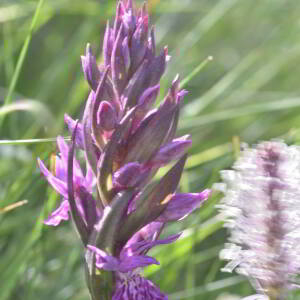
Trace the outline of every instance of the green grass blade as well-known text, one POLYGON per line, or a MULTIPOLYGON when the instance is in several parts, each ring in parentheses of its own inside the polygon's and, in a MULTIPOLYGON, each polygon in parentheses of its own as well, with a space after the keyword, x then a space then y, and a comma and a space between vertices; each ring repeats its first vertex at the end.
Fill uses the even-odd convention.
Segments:
POLYGON ((287 99, 283 99, 279 101, 274 101, 267 103, 258 104, 245 106, 241 108, 237 108, 224 110, 219 112, 215 112, 194 118, 187 119, 180 122, 180 128, 183 129, 193 128, 221 121, 229 120, 231 119, 249 115, 255 115, 259 113, 264 113, 274 111, 279 111, 294 108, 300 107, 300 98, 289 98, 287 99))
POLYGON ((170 299, 173 300, 177 300, 186 299, 190 297, 203 295, 204 294, 219 290, 225 289, 232 286, 237 285, 245 281, 245 278, 238 276, 234 276, 236 277, 232 277, 224 279, 209 283, 203 286, 198 287, 193 289, 187 290, 180 292, 174 293, 170 295, 170 299))
MULTIPOLYGON (((39 0, 32 21, 28 34, 25 40, 18 59, 14 73, 9 86, 7 94, 4 101, 4 105, 8 105, 11 101, 12 99, 12 95, 16 86, 25 58, 27 53, 28 49, 37 20, 44 0, 39 0)), ((1 129, 4 119, 5 115, 1 115, 3 116, 0 116, 0 129, 1 129)))
POLYGON ((187 83, 195 77, 209 62, 213 60, 213 58, 212 56, 208 56, 205 60, 200 63, 192 72, 181 81, 179 86, 180 88, 181 89, 185 87, 187 83))

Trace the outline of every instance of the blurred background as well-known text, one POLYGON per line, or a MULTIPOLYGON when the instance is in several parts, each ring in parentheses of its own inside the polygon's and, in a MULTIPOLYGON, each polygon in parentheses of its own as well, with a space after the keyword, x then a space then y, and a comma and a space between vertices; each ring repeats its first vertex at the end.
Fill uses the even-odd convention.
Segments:
MULTIPOLYGON (((0 300, 31 300, 35 299, 52 300, 83 300, 88 298, 82 267, 82 249, 70 222, 65 222, 57 228, 44 226, 42 222, 59 202, 59 197, 47 184, 40 174, 36 161, 37 157, 44 159, 47 165, 51 167, 51 157, 56 153, 56 145, 52 139, 58 134, 69 136, 62 119, 65 111, 74 118, 80 118, 89 88, 82 75, 80 56, 84 54, 86 43, 90 42, 100 63, 103 34, 107 18, 112 20, 117 0, 0 0, 0 219, 0 300)), ((259 141, 274 138, 284 139, 288 144, 298 144, 300 140, 299 124, 300 100, 300 1, 293 0, 148 0, 148 6, 151 13, 151 22, 156 28, 157 44, 161 47, 168 45, 172 57, 162 81, 161 100, 177 73, 187 80, 185 88, 189 91, 182 111, 179 134, 192 133, 193 144, 180 187, 182 191, 199 191, 219 181, 219 171, 230 167, 238 155, 242 143, 254 144, 259 141), (213 56, 214 60, 207 62, 208 56, 213 56)), ((215 207, 222 195, 215 193, 202 208, 180 223, 170 225, 164 234, 182 230, 183 237, 173 245, 158 247, 151 252, 161 262, 161 266, 150 267, 144 272, 168 294, 170 299, 238 300, 243 296, 253 293, 251 286, 242 276, 219 272, 226 262, 220 261, 218 255, 226 240, 227 233, 215 207)), ((300 299, 300 295, 294 294, 290 299, 300 299)))

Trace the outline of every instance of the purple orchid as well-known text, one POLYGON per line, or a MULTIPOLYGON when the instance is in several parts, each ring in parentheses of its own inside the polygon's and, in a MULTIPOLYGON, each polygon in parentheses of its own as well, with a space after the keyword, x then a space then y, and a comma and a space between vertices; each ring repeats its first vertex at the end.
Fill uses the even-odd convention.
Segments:
POLYGON ((145 255, 148 250, 157 245, 170 243, 176 240, 181 234, 174 235, 162 240, 156 240, 156 239, 164 223, 154 222, 148 226, 143 229, 147 232, 146 236, 141 235, 142 231, 135 234, 127 243, 120 253, 119 259, 111 256, 101 249, 88 245, 87 248, 91 251, 95 253, 97 268, 109 271, 114 271, 116 279, 116 288, 112 299, 114 300, 133 299, 131 300, 140 299, 141 295, 146 299, 159 299, 163 300, 167 299, 167 296, 160 292, 160 290, 150 281, 142 277, 139 273, 138 269, 152 264, 159 264, 159 262, 153 258, 145 255))
POLYGON ((166 46, 157 56, 153 28, 148 28, 149 18, 145 4, 140 10, 136 10, 130 0, 123 0, 118 3, 115 21, 112 28, 107 22, 103 45, 104 65, 98 66, 89 44, 82 59, 84 76, 91 88, 82 120, 78 122, 65 114, 65 121, 72 135, 72 143, 68 146, 62 137, 57 138, 59 154, 56 158, 54 175, 48 171, 41 160, 38 161, 40 169, 47 180, 63 198, 60 206, 50 215, 44 224, 56 226, 71 215, 86 251, 86 267, 87 281, 92 300, 116 300, 135 299, 156 300, 168 298, 154 284, 140 275, 139 270, 151 264, 158 264, 157 260, 145 254, 154 246, 174 242, 180 235, 159 239, 164 226, 168 222, 180 220, 197 208, 208 198, 210 191, 206 190, 200 193, 175 193, 187 158, 184 154, 191 143, 189 136, 175 137, 179 115, 180 104, 186 92, 179 89, 179 76, 175 78, 169 91, 159 107, 152 108, 160 89, 159 81, 165 70, 168 54, 166 46), (151 181, 158 169, 173 161, 177 162, 160 181, 155 183, 151 181), (84 173, 75 156, 75 150, 82 151, 86 166, 84 173))

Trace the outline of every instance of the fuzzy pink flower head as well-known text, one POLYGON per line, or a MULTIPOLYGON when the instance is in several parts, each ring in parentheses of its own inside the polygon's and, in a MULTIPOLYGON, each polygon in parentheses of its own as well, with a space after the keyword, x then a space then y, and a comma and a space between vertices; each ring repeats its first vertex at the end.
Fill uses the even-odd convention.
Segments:
POLYGON ((227 225, 230 229, 231 235, 229 240, 230 242, 221 253, 221 257, 231 261, 225 266, 224 271, 232 271, 235 267, 237 272, 248 277, 258 292, 268 295, 272 299, 283 299, 287 291, 296 287, 295 277, 300 271, 300 251, 298 246, 300 239, 300 148, 295 146, 288 146, 278 141, 260 143, 254 149, 246 149, 233 167, 233 171, 222 171, 222 177, 226 183, 225 189, 225 196, 220 206, 222 211, 227 218, 227 225))

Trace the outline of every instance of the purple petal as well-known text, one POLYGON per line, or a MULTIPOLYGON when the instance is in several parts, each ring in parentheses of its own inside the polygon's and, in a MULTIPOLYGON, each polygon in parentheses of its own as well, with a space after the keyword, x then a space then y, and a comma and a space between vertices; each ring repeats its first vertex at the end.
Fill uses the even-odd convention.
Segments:
MULTIPOLYGON (((61 157, 62 160, 65 165, 65 167, 67 170, 68 154, 70 148, 67 144, 62 136, 58 136, 57 139, 57 144, 60 151, 61 157)), ((84 177, 82 173, 81 168, 77 160, 75 158, 73 163, 74 165, 74 176, 76 181, 82 182, 82 180, 84 177)))
POLYGON ((87 248, 91 251, 95 253, 96 260, 96 264, 97 268, 102 269, 109 271, 117 271, 119 270, 119 266, 120 264, 118 259, 114 257, 109 255, 104 251, 96 247, 91 245, 87 245, 87 248))
POLYGON ((132 274, 134 275, 123 277, 118 276, 116 283, 116 287, 115 292, 111 300, 135 300, 139 299, 146 300, 168 300, 168 297, 160 291, 158 287, 157 287, 150 281, 137 274, 132 274))
POLYGON ((147 111, 148 111, 155 102, 155 101, 160 89, 160 84, 158 84, 145 90, 141 96, 138 101, 139 109, 141 109, 147 111))
POLYGON ((128 43, 128 37, 125 37, 122 43, 121 51, 123 59, 125 66, 126 72, 128 72, 130 67, 131 62, 130 61, 130 55, 128 43))
POLYGON ((177 93, 176 98, 177 103, 181 102, 183 100, 184 96, 188 94, 189 92, 186 90, 181 90, 177 93))
POLYGON ((111 67, 112 79, 119 96, 122 94, 125 87, 127 83, 127 76, 125 63, 122 54, 123 31, 123 25, 121 25, 113 47, 111 58, 111 67))
POLYGON ((64 182, 68 181, 67 180, 67 171, 64 163, 60 157, 58 156, 56 156, 55 159, 55 171, 56 177, 64 182))
POLYGON ((107 22, 107 24, 104 37, 103 46, 103 47, 104 65, 106 66, 110 65, 112 49, 113 47, 113 32, 111 28, 109 26, 109 22, 107 22))
POLYGON ((211 191, 207 189, 200 193, 174 194, 170 200, 166 208, 162 214, 157 218, 157 221, 164 222, 180 220, 191 213, 194 210, 200 206, 209 196, 211 191))
POLYGON ((140 234, 143 238, 143 240, 156 240, 158 237, 163 228, 164 224, 160 222, 151 222, 140 230, 139 232, 140 234))
POLYGON ((113 178, 114 185, 116 185, 122 187, 127 187, 134 186, 139 179, 142 169, 142 165, 136 162, 132 162, 125 165, 115 172, 113 178))
POLYGON ((269 300, 269 297, 265 295, 261 294, 255 294, 257 295, 253 295, 240 299, 243 300, 269 300))
POLYGON ((68 214, 70 210, 69 203, 67 200, 63 200, 59 207, 54 211, 51 214, 44 222, 44 224, 51 226, 55 226, 59 225, 62 220, 69 220, 69 214, 68 214))
POLYGON ((43 162, 38 158, 38 164, 41 171, 46 178, 49 183, 51 184, 54 189, 66 199, 68 199, 68 195, 67 184, 61 180, 57 178, 50 172, 48 170, 45 166, 43 162))
POLYGON ((168 203, 167 201, 172 195, 175 191, 179 182, 184 166, 187 157, 184 155, 168 172, 160 181, 159 183, 152 187, 150 191, 146 193, 148 194, 142 193, 141 196, 136 201, 136 210, 129 215, 127 217, 123 225, 120 229, 119 236, 120 240, 129 240, 137 230, 154 221, 157 221, 157 219, 164 211, 167 207, 168 203))
POLYGON ((121 262, 119 266, 119 271, 123 273, 126 273, 140 267, 145 267, 149 265, 154 264, 159 265, 159 262, 155 259, 151 257, 147 256, 139 255, 137 256, 131 256, 127 257, 123 260, 121 260, 121 262))
MULTIPOLYGON (((82 124, 78 123, 77 127, 76 136, 76 145, 81 149, 85 148, 84 147, 83 140, 83 133, 82 124)), ((68 114, 65 114, 64 116, 64 120, 66 124, 68 127, 70 133, 72 134, 74 130, 76 123, 76 121, 71 118, 68 114)))
POLYGON ((188 147, 191 146, 192 142, 193 141, 189 140, 188 141, 189 135, 187 135, 173 140, 169 143, 161 148, 160 149, 153 159, 152 158, 150 164, 153 165, 161 166, 168 163, 173 160, 175 160, 181 157, 188 147))
POLYGON ((97 153, 94 146, 94 141, 92 137, 92 124, 91 112, 94 104, 94 100, 95 92, 91 91, 88 97, 83 116, 82 124, 83 132, 83 140, 86 162, 86 164, 89 164, 93 170, 94 174, 97 174, 97 164, 98 160, 97 153))
POLYGON ((142 21, 138 25, 132 37, 131 44, 131 73, 135 72, 141 63, 146 53, 147 47, 148 26, 148 16, 145 16, 142 21))
MULTIPOLYGON (((105 92, 105 88, 107 76, 111 66, 107 66, 100 81, 96 91, 91 102, 92 118, 90 118, 90 111, 86 117, 91 119, 92 131, 93 136, 98 147, 101 151, 104 149, 105 145, 105 141, 104 141, 101 128, 100 129, 97 122, 98 116, 99 108, 103 100, 105 92)), ((103 120, 103 125, 105 126, 109 126, 109 124, 106 124, 104 116, 102 115, 103 120)), ((102 108, 105 109, 105 106, 102 108)), ((112 106, 111 109, 113 110, 112 106)), ((101 115, 101 110, 100 113, 101 115)))
POLYGON ((81 56, 83 70, 85 79, 86 79, 93 90, 96 90, 100 76, 100 72, 97 65, 95 57, 92 54, 92 50, 90 44, 87 44, 86 49, 86 54, 85 56, 81 56))
POLYGON ((148 240, 137 242, 133 244, 132 244, 128 247, 123 248, 120 255, 121 256, 121 260, 125 260, 125 257, 135 256, 139 255, 148 251, 152 248, 158 245, 167 244, 171 243, 175 241, 180 237, 181 233, 179 234, 172 235, 164 239, 151 241, 146 241, 148 240))
POLYGON ((131 9, 127 11, 126 11, 123 16, 122 19, 125 31, 127 36, 131 36, 134 31, 135 31, 136 27, 136 18, 134 14, 133 14, 131 9))
POLYGON ((165 223, 157 222, 151 222, 145 226, 136 233, 135 233, 131 239, 127 242, 126 247, 130 247, 133 244, 143 241, 152 241, 158 239, 159 236, 163 228, 164 224, 165 223))
POLYGON ((136 105, 138 100, 146 89, 159 83, 160 79, 163 74, 165 70, 166 64, 166 55, 165 51, 161 51, 160 55, 152 59, 152 61, 148 61, 144 60, 132 77, 124 91, 124 96, 128 98, 126 106, 130 108, 136 105))
POLYGON ((110 131, 114 129, 116 125, 117 119, 116 112, 112 104, 106 101, 102 101, 100 104, 97 114, 97 122, 101 129, 108 131, 110 131))
POLYGON ((95 182, 96 178, 90 165, 88 163, 87 165, 87 169, 85 178, 86 186, 87 190, 90 191, 91 191, 92 186, 96 183, 95 182))
POLYGON ((179 81, 179 76, 178 73, 172 83, 172 85, 164 101, 165 102, 167 102, 175 104, 179 104, 183 98, 188 92, 185 90, 179 90, 179 86, 180 80, 179 81))
POLYGON ((114 25, 113 34, 114 40, 116 40, 119 30, 119 29, 122 24, 122 18, 125 12, 125 8, 123 2, 124 1, 119 1, 117 7, 116 11, 116 15, 114 25))
POLYGON ((65 142, 63 137, 62 136, 58 136, 56 140, 57 140, 57 144, 60 154, 62 167, 66 169, 67 170, 68 155, 69 147, 65 142))
POLYGON ((176 107, 164 109, 167 107, 161 107, 157 110, 156 114, 151 115, 141 123, 132 136, 128 143, 128 148, 127 155, 124 160, 126 164, 132 161, 137 161, 143 163, 147 161, 153 157, 159 150, 167 135, 172 125, 175 113, 176 107))

